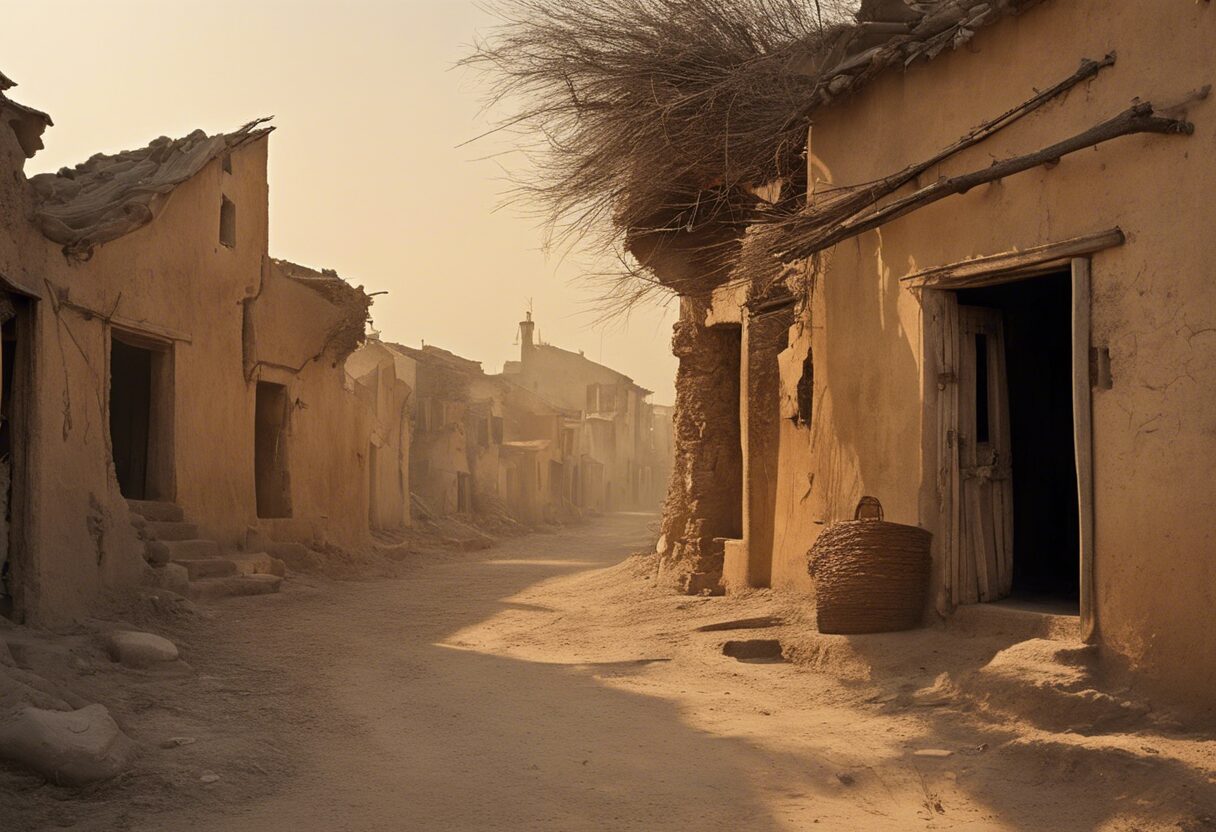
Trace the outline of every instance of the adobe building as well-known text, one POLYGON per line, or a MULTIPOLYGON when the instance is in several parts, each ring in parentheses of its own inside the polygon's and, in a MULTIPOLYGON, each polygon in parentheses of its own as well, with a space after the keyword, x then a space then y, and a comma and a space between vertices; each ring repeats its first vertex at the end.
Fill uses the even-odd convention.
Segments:
MULTIPOLYGON (((415 362, 416 380, 413 433, 409 463, 409 488, 419 499, 426 510, 438 516, 473 513, 476 509, 474 491, 497 491, 496 486, 475 488, 474 475, 483 421, 487 434, 492 433, 491 422, 494 414, 482 397, 474 396, 473 385, 484 377, 480 363, 464 358, 432 345, 413 348, 398 344, 389 344, 391 349, 415 362)), ((482 465, 483 475, 496 481, 497 473, 482 465)))
POLYGON ((417 372, 416 362, 398 350, 380 340, 379 333, 372 330, 364 343, 347 358, 345 366, 346 373, 366 411, 372 416, 366 452, 369 494, 367 504, 369 526, 373 531, 398 529, 411 526, 409 464, 414 415, 413 411, 417 372))
POLYGON ((535 335, 535 324, 529 311, 520 325, 520 361, 505 363, 503 376, 524 389, 532 391, 559 409, 583 415, 574 442, 580 456, 579 497, 575 504, 603 512, 652 507, 660 502, 667 483, 654 475, 659 466, 652 439, 653 420, 647 399, 651 393, 626 375, 573 352, 540 342, 535 335))
POLYGON ((337 277, 270 260, 267 254, 267 148, 270 129, 255 121, 232 133, 157 139, 146 148, 112 155, 100 154, 73 168, 26 178, 23 163, 37 151, 49 117, 10 101, 0 90, 0 281, 3 285, 3 435, 9 511, 0 606, 10 618, 48 625, 77 618, 148 577, 147 565, 177 560, 191 579, 219 581, 234 591, 268 591, 276 582, 275 564, 258 550, 241 553, 249 540, 281 539, 352 546, 367 538, 367 416, 345 384, 343 362, 361 339, 370 298, 337 277))
POLYGON ((580 506, 596 507, 593 502, 584 501, 583 473, 577 439, 581 422, 577 411, 562 410, 537 393, 516 383, 513 376, 505 375, 492 377, 499 385, 503 410, 503 441, 501 447, 502 470, 500 488, 509 516, 528 524, 549 523, 578 517, 580 506))
MULTIPOLYGON (((807 206, 797 218, 749 233, 742 246, 767 245, 784 272, 737 273, 712 292, 685 294, 674 342, 681 361, 676 414, 677 470, 660 550, 691 591, 766 586, 812 594, 807 553, 827 524, 851 518, 862 495, 878 497, 889 520, 923 527, 933 533, 932 615, 946 618, 1008 599, 1071 618, 1076 638, 1098 644, 1104 658, 1131 666, 1146 687, 1176 701, 1210 710, 1216 667, 1216 511, 1209 463, 1216 455, 1212 392, 1216 387, 1215 206, 1216 105, 1208 98, 1216 17, 1212 3, 1004 2, 984 4, 869 3, 856 33, 823 74, 809 137, 807 206)), ((659 269, 689 268, 672 245, 659 269)))

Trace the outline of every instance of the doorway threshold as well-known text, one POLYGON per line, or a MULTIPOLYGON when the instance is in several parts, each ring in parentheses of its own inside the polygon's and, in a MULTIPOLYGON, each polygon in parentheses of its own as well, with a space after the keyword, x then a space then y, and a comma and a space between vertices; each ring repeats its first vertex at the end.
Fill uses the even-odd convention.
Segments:
POLYGON ((1075 642, 1082 640, 1080 618, 1075 606, 1055 600, 1025 599, 1007 599, 997 602, 965 605, 958 607, 945 623, 948 629, 971 635, 1004 635, 1026 639, 1039 638, 1056 641, 1075 642))

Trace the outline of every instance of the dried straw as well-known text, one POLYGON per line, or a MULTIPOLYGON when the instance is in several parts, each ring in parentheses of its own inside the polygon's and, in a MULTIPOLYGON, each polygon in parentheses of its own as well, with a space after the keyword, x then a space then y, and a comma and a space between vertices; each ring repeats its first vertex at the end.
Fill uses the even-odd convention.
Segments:
MULTIPOLYGON (((514 113, 499 126, 516 134, 531 163, 516 173, 513 196, 534 199, 548 222, 551 240, 563 243, 582 241, 617 253, 626 266, 625 234, 679 231, 714 223, 745 226, 740 194, 765 183, 799 176, 805 167, 806 106, 819 81, 816 58, 856 4, 848 0, 505 0, 490 7, 501 22, 463 63, 490 73, 490 105, 510 106, 514 113)), ((608 280, 607 304, 627 307, 655 290, 654 279, 635 280, 642 272, 630 266, 608 280)))

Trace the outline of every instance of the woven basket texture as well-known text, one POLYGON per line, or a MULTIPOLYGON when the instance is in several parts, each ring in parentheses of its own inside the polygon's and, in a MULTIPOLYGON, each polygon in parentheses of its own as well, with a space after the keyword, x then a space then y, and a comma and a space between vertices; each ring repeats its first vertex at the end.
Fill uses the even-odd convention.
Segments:
POLYGON ((930 569, 930 533, 920 528, 873 519, 863 519, 833 524, 824 530, 810 551, 809 570, 816 583, 818 630, 823 633, 846 634, 889 632, 917 628, 921 622, 927 597, 930 569))

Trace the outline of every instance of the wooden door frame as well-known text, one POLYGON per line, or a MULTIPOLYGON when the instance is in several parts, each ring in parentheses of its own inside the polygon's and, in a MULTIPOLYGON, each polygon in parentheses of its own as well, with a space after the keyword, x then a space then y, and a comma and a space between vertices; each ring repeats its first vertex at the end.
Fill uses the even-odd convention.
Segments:
POLYGON ((957 353, 958 315, 949 293, 960 289, 1014 282, 1068 270, 1071 274, 1073 428, 1078 490, 1080 585, 1079 637, 1091 644, 1099 638, 1095 591, 1095 522, 1091 359, 1091 290, 1092 268, 1090 254, 1123 243, 1122 231, 1114 230, 1025 251, 979 258, 910 274, 901 279, 901 285, 920 294, 922 311, 923 439, 926 460, 936 460, 936 512, 935 553, 941 566, 937 611, 948 616, 954 609, 948 570, 951 554, 959 544, 958 454, 953 452, 958 430, 958 397, 956 369, 952 364, 957 353))

